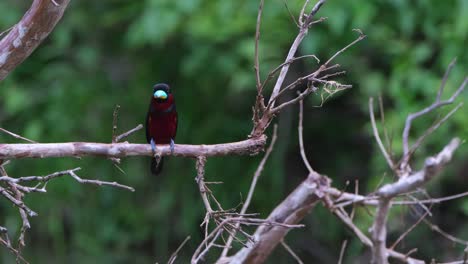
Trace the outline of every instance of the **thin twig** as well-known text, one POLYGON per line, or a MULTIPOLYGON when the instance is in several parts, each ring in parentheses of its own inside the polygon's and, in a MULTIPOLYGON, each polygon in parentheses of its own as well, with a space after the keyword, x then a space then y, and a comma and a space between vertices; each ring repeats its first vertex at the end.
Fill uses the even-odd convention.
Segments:
POLYGON ((183 246, 192 238, 189 236, 188 235, 185 239, 179 246, 173 254, 172 254, 167 263, 169 264, 173 264, 175 261, 177 257, 178 252, 183 248, 183 246))
POLYGON ((134 193, 135 189, 129 186, 117 183, 118 182, 111 182, 96 180, 83 179, 74 173, 74 171, 69 171, 70 176, 80 183, 87 184, 91 184, 101 186, 103 185, 108 186, 125 189, 130 191, 134 193))
POLYGON ((196 167, 197 172, 197 176, 195 180, 197 182, 202 199, 203 202, 205 206, 207 213, 211 213, 214 211, 211 206, 209 202, 209 200, 207 194, 208 191, 206 186, 204 183, 204 178, 206 161, 206 157, 202 156, 201 156, 197 158, 196 167))
POLYGON ((427 210, 412 226, 401 235, 400 236, 390 247, 390 249, 394 249, 411 231, 415 229, 414 228, 422 222, 425 217, 429 214, 427 210))
POLYGON ((116 105, 113 112, 113 118, 112 135, 112 143, 114 143, 119 142, 116 139, 117 124, 118 116, 118 112, 120 108, 120 105, 116 105))
POLYGON ((441 119, 439 120, 433 125, 424 132, 423 135, 418 138, 415 143, 411 146, 409 154, 412 155, 420 146, 424 140, 426 138, 444 123, 458 110, 462 107, 463 103, 464 102, 460 102, 457 106, 448 113, 441 119))
POLYGON ((269 73, 262 85, 263 86, 265 86, 268 82, 268 81, 272 79, 275 74, 285 65, 294 63, 295 61, 307 58, 313 58, 318 62, 316 63, 320 63, 320 61, 317 56, 316 56, 312 54, 308 55, 305 55, 297 57, 294 57, 288 61, 286 61, 281 64, 276 68, 269 73))
POLYGON ((311 93, 317 90, 317 88, 313 86, 307 88, 296 97, 293 99, 283 103, 280 105, 272 109, 271 110, 272 113, 275 114, 279 112, 284 108, 292 104, 294 104, 298 102, 304 98, 311 93))
POLYGON ((140 130, 144 127, 142 126, 144 125, 140 124, 139 125, 132 129, 122 134, 117 136, 116 138, 115 136, 115 141, 118 142, 119 142, 123 139, 140 130))
POLYGON ((373 98, 371 96, 369 99, 369 112, 374 136, 382 153, 386 160, 389 167, 393 170, 394 170, 394 164, 390 156, 387 152, 380 138, 380 136, 377 128, 375 119, 374 114, 373 98))
POLYGON ((346 51, 348 49, 354 45, 358 42, 364 39, 367 36, 359 29, 354 29, 352 30, 359 33, 359 37, 355 40, 337 52, 325 62, 324 66, 328 66, 329 63, 342 53, 346 51))
POLYGON ((342 264, 343 258, 344 258, 344 254, 346 249, 348 240, 345 239, 342 244, 339 257, 338 264, 342 264))
POLYGON ((9 200, 15 205, 19 208, 24 210, 30 217, 37 216, 37 213, 32 210, 23 203, 23 201, 17 199, 10 194, 5 188, 1 187, 0 188, 0 194, 2 195, 9 200))
POLYGON ((303 139, 303 100, 299 100, 299 114, 298 131, 299 143, 301 156, 304 164, 307 168, 309 172, 309 174, 317 175, 318 174, 311 166, 307 158, 305 151, 303 139))
MULTIPOLYGON (((271 142, 263 158, 259 164, 253 176, 252 180, 247 197, 240 211, 241 215, 245 214, 250 204, 252 198, 259 178, 270 155, 273 150, 275 143, 277 139, 277 125, 275 124, 273 129, 273 133, 271 142)), ((228 253, 236 233, 240 226, 240 224, 237 224, 234 230, 233 236, 229 236, 228 241, 227 239, 226 245, 222 252, 221 257, 226 257, 228 253)))
POLYGON ((1 131, 7 134, 8 134, 13 137, 19 139, 32 143, 37 143, 37 142, 21 136, 7 130, 2 128, 0 128, 0 132, 1 131))
POLYGON ((304 3, 300 12, 299 19, 299 25, 302 26, 303 24, 303 19, 305 15, 305 10, 310 0, 306 0, 304 3))
POLYGON ((468 80, 468 78, 465 78, 461 85, 458 88, 452 95, 450 98, 444 101, 441 101, 441 96, 449 74, 455 63, 454 59, 449 65, 445 73, 438 91, 437 96, 434 102, 429 106, 417 112, 408 115, 405 124, 402 137, 403 141, 403 154, 402 161, 400 167, 404 170, 408 165, 410 157, 409 135, 412 123, 413 120, 417 118, 427 114, 437 109, 446 105, 452 104, 458 96, 464 89, 468 80))
POLYGON ((436 232, 438 233, 447 239, 455 243, 460 244, 466 246, 468 246, 468 241, 461 239, 450 234, 441 229, 439 226, 432 223, 428 220, 427 219, 423 219, 423 221, 431 230, 436 232))
POLYGON ((295 260, 298 264, 302 264, 304 263, 300 258, 284 240, 285 239, 281 240, 281 244, 286 250, 295 260))
MULTIPOLYGON (((294 56, 300 44, 304 38, 307 33, 309 24, 313 18, 325 1, 326 0, 320 0, 313 8, 307 17, 306 21, 302 24, 298 34, 295 39, 286 57, 285 62, 290 61, 294 56)), ((271 94, 270 99, 268 104, 273 108, 275 103, 272 99, 273 97, 274 99, 281 89, 287 73, 289 70, 289 64, 285 64, 282 68, 276 83, 271 94)))
POLYGON ((383 99, 381 93, 378 98, 379 104, 379 110, 381 119, 381 123, 383 130, 385 141, 387 145, 387 153, 389 153, 389 156, 392 157, 392 147, 389 135, 388 134, 388 133, 385 121, 385 113, 383 103, 383 99))
POLYGON ((262 87, 260 75, 259 54, 259 46, 260 32, 261 20, 264 2, 264 0, 260 0, 260 2, 258 10, 256 26, 255 41, 255 56, 254 54, 255 62, 255 67, 254 65, 255 72, 257 89, 257 93, 260 95, 262 92, 262 87))
POLYGON ((447 68, 442 79, 441 84, 438 91, 436 99, 436 101, 440 101, 443 93, 444 88, 448 79, 448 77, 452 69, 455 65, 457 60, 458 59, 454 58, 447 67, 447 68))
POLYGON ((300 28, 300 26, 298 22, 296 20, 293 14, 292 15, 290 8, 289 10, 289 6, 288 6, 286 1, 284 0, 283 1, 283 3, 291 19, 296 25, 296 26, 300 28))

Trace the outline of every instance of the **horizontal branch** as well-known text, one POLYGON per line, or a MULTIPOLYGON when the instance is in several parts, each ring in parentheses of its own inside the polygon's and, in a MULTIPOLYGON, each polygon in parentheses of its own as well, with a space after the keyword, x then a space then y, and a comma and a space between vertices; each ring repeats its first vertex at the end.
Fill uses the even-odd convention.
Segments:
POLYGON ((9 73, 26 59, 49 34, 61 18, 70 1, 70 0, 55 1, 47 0, 34 0, 29 10, 26 12, 21 21, 16 24, 4 38, 0 40, 0 81, 6 78, 9 73), (59 4, 53 4, 59 2, 59 4))
MULTIPOLYGON (((141 144, 119 143, 110 144, 86 142, 70 142, 68 143, 49 143, 27 144, 0 144, 0 159, 40 158, 63 157, 100 156, 109 158, 113 157, 116 158, 132 156, 154 156, 150 144, 141 144)), ((169 145, 157 145, 157 154, 162 156, 171 155, 176 156, 191 157, 206 156, 204 157, 231 155, 243 155, 247 154, 254 155, 262 151, 266 142, 266 136, 263 135, 257 138, 252 138, 242 141, 229 143, 208 145, 194 145, 176 144, 172 154, 169 145)))

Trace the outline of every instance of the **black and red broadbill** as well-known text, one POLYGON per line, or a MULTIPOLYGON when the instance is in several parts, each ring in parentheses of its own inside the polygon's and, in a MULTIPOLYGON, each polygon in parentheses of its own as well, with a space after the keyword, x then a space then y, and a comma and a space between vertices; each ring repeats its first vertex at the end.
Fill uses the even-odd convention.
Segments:
MULTIPOLYGON (((146 119, 146 134, 147 142, 151 144, 153 153, 156 153, 156 144, 170 144, 171 152, 174 152, 174 140, 177 132, 178 116, 177 114, 174 96, 171 92, 169 85, 162 83, 153 86, 153 90, 146 119)), ((161 172, 163 165, 163 158, 161 157, 159 162, 154 156, 151 161, 151 166, 150 168, 153 175, 157 175, 161 172)))

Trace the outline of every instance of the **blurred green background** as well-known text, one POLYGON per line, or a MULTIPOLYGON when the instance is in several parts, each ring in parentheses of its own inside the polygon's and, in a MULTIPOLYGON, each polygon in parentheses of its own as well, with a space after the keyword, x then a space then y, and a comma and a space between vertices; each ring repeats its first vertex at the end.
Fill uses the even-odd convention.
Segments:
MULTIPOLYGON (((59 142, 78 141, 111 142, 112 114, 115 105, 120 105, 119 133, 144 122, 152 84, 166 81, 173 87, 179 114, 179 127, 176 143, 207 144, 244 140, 252 128, 251 115, 256 92, 253 68, 255 23, 259 1, 161 0, 132 1, 111 0, 107 1, 72 1, 55 30, 32 55, 0 84, 0 126, 39 142, 59 142)), ((305 103, 305 139, 308 155, 314 168, 332 178, 336 187, 354 191, 354 181, 359 178, 362 193, 373 192, 383 178, 390 181, 391 175, 370 133, 367 102, 370 96, 383 96, 386 122, 395 156, 401 152, 401 133, 406 115, 428 105, 433 101, 446 67, 453 58, 459 58, 445 89, 445 99, 460 85, 468 70, 468 54, 466 50, 468 31, 468 0, 434 1, 374 1, 328 1, 317 15, 328 17, 327 21, 312 28, 296 55, 315 54, 323 61, 357 37, 352 28, 360 28, 369 37, 335 60, 348 72, 337 81, 353 84, 354 88, 337 94, 321 108, 316 107, 319 95, 310 96, 305 103)), ((31 219, 32 228, 27 235, 26 259, 35 263, 164 263, 188 234, 193 237, 180 253, 178 263, 186 263, 202 238, 201 222, 205 213, 195 182, 194 159, 168 158, 164 173, 158 178, 151 177, 146 156, 122 159, 123 174, 107 159, 86 157, 81 159, 68 158, 13 160, 6 168, 11 176, 44 175, 61 170, 82 166, 79 176, 116 181, 135 187, 136 193, 111 188, 82 185, 66 177, 49 182, 47 194, 29 194, 25 202, 40 215, 31 219)), ((307 175, 299 154, 297 135, 297 106, 292 106, 278 116, 279 140, 259 183, 250 212, 259 212, 264 217, 307 175)), ((349 239, 344 263, 363 263, 369 256, 368 250, 320 204, 304 221, 307 226, 288 235, 286 241, 306 263, 337 263, 342 240, 349 239)), ((260 48, 261 78, 282 62, 298 30, 282 0, 265 2, 260 48)), ((245 199, 252 175, 262 155, 255 157, 225 157, 208 159, 206 174, 208 180, 225 182, 211 188, 226 209, 236 207, 245 199)), ((422 223, 396 248, 404 253, 417 246, 416 257, 441 261, 460 259, 464 247, 447 241, 422 223)), ((463 143, 448 169, 428 186, 429 195, 436 197, 467 191, 468 149, 463 143)), ((433 206, 430 220, 449 233, 468 239, 468 202, 466 198, 433 206)), ((416 154, 415 169, 425 156, 438 152, 454 135, 466 140, 468 133, 466 107, 462 107, 447 123, 433 134, 416 154)), ((2 0, 0 4, 0 32, 15 24, 29 7, 30 1, 2 0)), ((393 208, 389 226, 389 245, 420 217, 407 208, 393 208)), ((21 222, 17 209, 3 198, 0 204, 0 225, 8 227, 11 237, 17 236, 21 222)), ((414 123, 412 139, 454 106, 449 106, 414 123)), ((316 68, 316 63, 311 60, 295 63, 287 79, 288 83, 316 68)), ((267 263, 295 263, 286 251, 279 246, 267 263)), ((359 209, 355 221, 366 232, 372 218, 367 210, 359 209)), ((302 0, 285 1, 292 14, 298 16, 302 0)), ((10 263, 14 260, 6 249, 0 248, 0 263, 10 263)), ((145 143, 144 132, 140 131, 127 140, 134 143, 145 143)), ((4 134, 0 134, 0 142, 19 142, 4 134)), ((206 262, 211 263, 220 252, 214 250, 206 262)), ((466 90, 457 101, 468 101, 466 90)))

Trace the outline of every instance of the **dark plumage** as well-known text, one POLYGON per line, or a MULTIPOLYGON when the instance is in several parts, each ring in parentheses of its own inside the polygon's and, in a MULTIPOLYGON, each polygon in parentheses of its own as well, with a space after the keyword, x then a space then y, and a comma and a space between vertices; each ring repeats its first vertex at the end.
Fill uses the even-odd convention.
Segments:
MULTIPOLYGON (((146 137, 148 143, 152 144, 153 150, 155 150, 155 144, 171 144, 171 150, 173 150, 173 145, 177 130, 177 114, 175 102, 173 94, 171 92, 169 85, 163 83, 154 85, 149 107, 146 118, 146 137)), ((151 165, 151 171, 155 176, 161 172, 163 164, 163 160, 162 157, 158 163, 156 158, 152 158, 151 165)))

